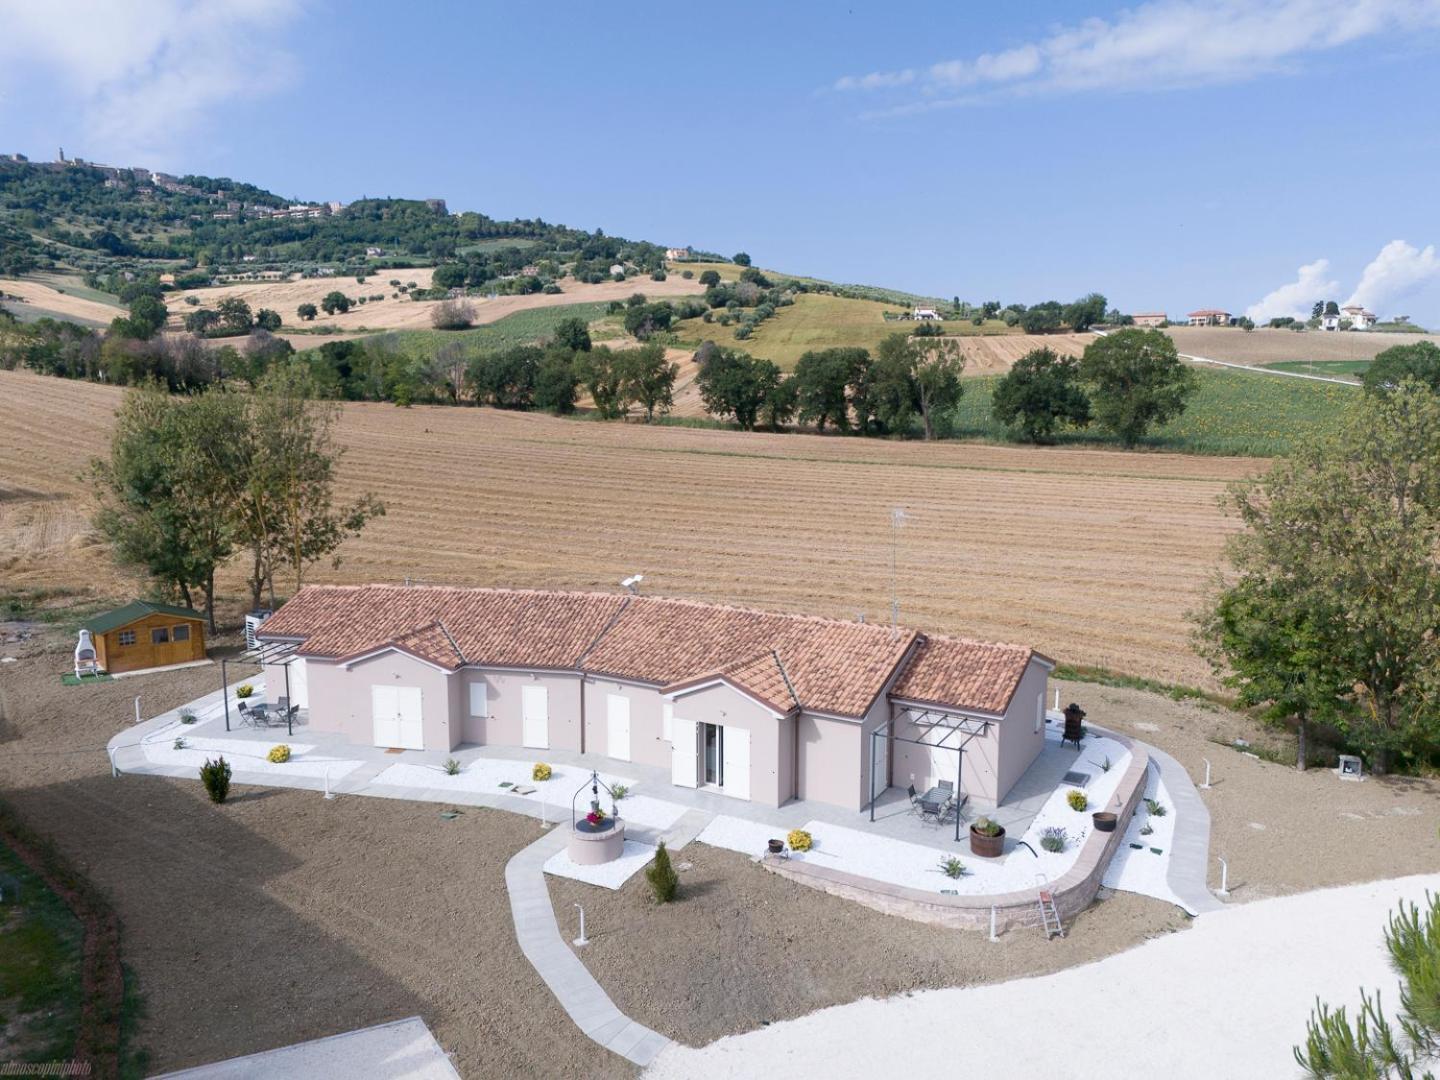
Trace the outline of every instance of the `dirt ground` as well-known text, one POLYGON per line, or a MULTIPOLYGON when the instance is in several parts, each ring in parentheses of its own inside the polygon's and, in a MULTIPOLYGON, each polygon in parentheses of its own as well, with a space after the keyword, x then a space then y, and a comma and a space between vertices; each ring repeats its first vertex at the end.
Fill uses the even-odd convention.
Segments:
POLYGON ((1178 701, 1146 691, 1055 681, 1064 702, 1077 701, 1088 713, 1088 720, 1150 742, 1175 757, 1199 787, 1205 775, 1205 758, 1212 762, 1212 788, 1200 791, 1212 818, 1210 886, 1220 886, 1219 856, 1228 860, 1231 901, 1240 902, 1313 889, 1440 870, 1440 781, 1408 777, 1368 777, 1360 782, 1340 780, 1331 769, 1312 767, 1302 774, 1292 766, 1295 739, 1207 701, 1178 701), (1263 760, 1231 745, 1237 737, 1283 755, 1284 764, 1263 760))
POLYGON ((126 721, 137 693, 147 717, 211 691, 219 681, 219 668, 209 667, 66 689, 58 682, 71 648, 68 636, 44 627, 39 640, 0 648, 20 661, 0 666, 0 790, 26 820, 55 839, 65 854, 110 897, 122 921, 122 954, 145 1000, 137 1035, 156 1071, 185 1067, 418 1014, 425 1018, 464 1076, 632 1076, 630 1065, 599 1050, 572 1025, 516 946, 503 880, 504 862, 538 835, 536 822, 518 816, 468 807, 454 822, 439 818, 440 806, 369 798, 325 800, 315 793, 238 786, 219 808, 207 801, 200 784, 152 777, 110 778, 104 744, 126 721))
MULTIPOLYGON (((416 301, 391 296, 397 290, 387 283, 393 279, 428 288, 434 268, 380 270, 361 284, 352 276, 315 277, 288 281, 245 281, 167 294, 165 299, 172 316, 172 326, 178 327, 185 314, 199 306, 214 308, 221 299, 234 296, 244 299, 254 309, 269 308, 279 313, 287 326, 330 326, 343 331, 413 329, 432 329, 431 316, 439 301, 416 301), (329 315, 321 311, 312 322, 300 323, 295 313, 301 302, 319 303, 325 295, 336 289, 353 298, 383 294, 386 299, 353 306, 347 313, 329 315), (186 304, 187 296, 197 297, 199 305, 186 304)), ((661 283, 645 278, 588 285, 567 278, 560 283, 563 293, 500 296, 495 299, 469 298, 476 311, 476 325, 490 323, 521 310, 584 303, 625 299, 637 292, 660 298, 701 294, 705 289, 695 280, 672 275, 661 283)), ((321 342, 341 338, 324 337, 321 342)))
POLYGON ((1368 360, 1389 347, 1428 340, 1440 344, 1440 336, 1381 332, 1336 332, 1257 329, 1248 333, 1236 327, 1171 327, 1165 331, 1175 342, 1179 352, 1235 363, 1256 365, 1289 360, 1368 360))
POLYGON ((1065 938, 1047 941, 1039 930, 1014 930, 992 944, 984 933, 949 930, 893 918, 779 877, 737 853, 693 842, 673 855, 682 881, 679 899, 670 905, 655 906, 642 873, 616 892, 565 879, 549 878, 551 896, 566 933, 573 928, 575 901, 585 904, 589 944, 578 953, 623 1012, 691 1047, 859 998, 997 981, 1046 973, 1094 960, 1188 925, 1182 912, 1157 900, 1115 893, 1074 920, 1065 938))

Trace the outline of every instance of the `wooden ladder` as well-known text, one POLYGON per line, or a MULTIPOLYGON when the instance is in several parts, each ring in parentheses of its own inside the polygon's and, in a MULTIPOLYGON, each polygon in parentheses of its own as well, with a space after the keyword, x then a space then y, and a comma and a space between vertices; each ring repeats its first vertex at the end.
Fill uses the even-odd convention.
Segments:
POLYGON ((1043 876, 1039 878, 1038 899, 1038 906, 1043 927, 1048 941, 1057 934, 1063 938, 1066 935, 1051 892, 1043 876))

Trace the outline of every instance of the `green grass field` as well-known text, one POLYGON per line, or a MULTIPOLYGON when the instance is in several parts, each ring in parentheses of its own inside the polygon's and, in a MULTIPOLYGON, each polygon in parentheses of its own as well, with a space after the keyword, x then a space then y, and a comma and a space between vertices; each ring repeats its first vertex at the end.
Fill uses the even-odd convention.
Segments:
POLYGON ((78 920, 9 849, 0 844, 0 874, 5 880, 7 902, 0 905, 0 1029, 6 1032, 4 1061, 34 1064, 67 1060, 72 1052, 82 1002, 81 965, 84 932, 78 920), (18 884, 19 902, 9 903, 9 889, 18 884))
POLYGON ((1319 375, 1329 377, 1362 376, 1368 369, 1373 361, 1367 360, 1344 360, 1322 361, 1291 360, 1273 362, 1261 365, 1267 369, 1298 373, 1319 375))
MULTIPOLYGON (((1343 386, 1227 370, 1195 370, 1200 385, 1184 415, 1142 440, 1143 447, 1177 452, 1250 456, 1273 456, 1287 452, 1299 444, 1335 428, 1346 406, 1357 400, 1357 391, 1343 386)), ((998 375, 965 380, 965 395, 954 415, 956 436, 1018 442, 990 413, 991 398, 998 375)), ((1095 429, 1062 434, 1057 441, 1066 445, 1118 445, 1118 439, 1095 429)))
MULTIPOLYGON (((400 330, 377 333, 371 340, 381 339, 405 353, 416 356, 431 353, 442 345, 459 341, 472 348, 497 349, 536 342, 549 336, 560 321, 569 317, 579 317, 588 323, 604 316, 608 304, 603 302, 563 305, 519 311, 492 323, 461 331, 421 330, 400 330)), ((325 343, 322 338, 317 338, 315 348, 325 343)))
POLYGON ((475 253, 491 252, 509 247, 527 249, 536 245, 537 240, 526 238, 496 238, 476 242, 456 249, 456 254, 462 256, 475 253))
POLYGON ((124 313, 126 309, 115 295, 85 286, 82 278, 78 276, 40 272, 30 275, 33 279, 72 296, 110 305, 117 309, 117 314, 124 313))
MULTIPOLYGON (((899 306, 867 300, 841 298, 826 294, 804 294, 797 296, 794 305, 779 308, 775 316, 759 325, 748 340, 736 341, 733 328, 696 319, 682 321, 676 325, 676 338, 683 345, 693 347, 708 338, 722 345, 740 348, 754 356, 772 360, 785 370, 791 370, 802 354, 811 350, 842 346, 860 346, 874 351, 885 337, 913 329, 913 323, 883 319, 884 312, 903 310, 899 306)), ((946 333, 953 335, 988 335, 1016 333, 999 320, 992 320, 978 327, 967 321, 948 321, 942 324, 946 333)))

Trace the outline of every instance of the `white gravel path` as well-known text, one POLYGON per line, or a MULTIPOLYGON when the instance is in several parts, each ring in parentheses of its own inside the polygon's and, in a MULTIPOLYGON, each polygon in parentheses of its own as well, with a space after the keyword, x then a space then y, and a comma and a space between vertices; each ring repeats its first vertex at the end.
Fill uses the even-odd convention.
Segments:
POLYGON ((281 776, 288 775, 319 779, 328 775, 332 782, 337 782, 360 765, 359 761, 317 753, 314 745, 289 741, 280 732, 273 743, 251 740, 187 735, 192 726, 177 723, 145 737, 140 746, 146 759, 157 764, 198 770, 205 762, 223 756, 235 772, 281 776), (271 747, 283 743, 291 748, 291 759, 283 764, 271 763, 266 757, 271 747), (173 746, 177 737, 185 739, 185 748, 176 750, 173 746))
MULTIPOLYGON (((474 758, 463 765, 460 774, 449 776, 441 766, 418 763, 398 763, 387 768, 372 780, 372 784, 417 788, 443 789, 452 786, 456 791, 477 792, 497 795, 506 794, 545 803, 552 807, 563 808, 567 814, 576 789, 589 778, 591 770, 577 766, 552 764, 551 778, 543 782, 532 781, 532 772, 535 761, 488 758, 474 758), (514 790, 515 786, 535 789, 530 795, 520 795, 514 790), (500 787, 506 782, 512 787, 500 787)), ((633 788, 635 780, 601 773, 601 780, 613 786, 620 783, 633 788)), ((602 806, 609 812, 608 799, 602 790, 601 796, 602 806)), ((582 806, 588 808, 588 792, 578 800, 582 806)))
POLYGON ((1170 888, 1167 878, 1171 859, 1176 817, 1174 802, 1157 769, 1152 766, 1148 771, 1145 795, 1164 807, 1166 812, 1161 816, 1150 815, 1146 803, 1140 803, 1135 814, 1127 824, 1124 844, 1119 848, 1105 874, 1103 884, 1109 888, 1143 894, 1190 909, 1170 888), (1147 834, 1141 834, 1146 827, 1152 830, 1147 834))
POLYGON ((1380 989, 1389 1007, 1397 1001, 1396 979, 1388 966, 1382 935, 1387 916, 1400 900, 1423 902, 1426 891, 1440 890, 1440 875, 1423 875, 1236 905, 1199 919, 1189 927, 1109 958, 1047 976, 984 986, 923 992, 883 1000, 867 999, 694 1049, 672 1045, 647 1070, 647 1080, 765 1076, 769 1080, 924 1075, 1084 1080, 1130 1076, 1162 1076, 1169 1080, 1269 1080, 1297 1076, 1291 1046, 1302 1040, 1315 997, 1353 1012, 1361 987, 1380 989), (1057 1038, 1019 1038, 1017 1023, 1079 1014, 1086 1015, 1057 1038))

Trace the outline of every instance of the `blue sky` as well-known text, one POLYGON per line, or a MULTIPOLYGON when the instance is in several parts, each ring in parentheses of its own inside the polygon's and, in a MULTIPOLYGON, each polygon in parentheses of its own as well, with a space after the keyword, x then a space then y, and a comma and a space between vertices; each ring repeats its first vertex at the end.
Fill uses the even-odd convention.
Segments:
POLYGON ((551 220, 666 243, 750 253, 766 267, 947 296, 1029 302, 1101 289, 1122 309, 1183 311, 1212 306, 1271 315, 1299 309, 1324 296, 1440 324, 1440 214, 1437 210, 1440 0, 1257 0, 1246 5, 1179 0, 1124 6, 1094 3, 1002 5, 795 2, 742 9, 678 4, 377 4, 314 0, 157 0, 131 5, 0 0, 0 148, 48 158, 57 147, 94 160, 233 176, 300 198, 350 200, 362 195, 444 196, 452 208, 551 220))

